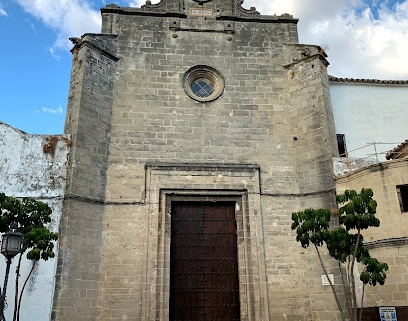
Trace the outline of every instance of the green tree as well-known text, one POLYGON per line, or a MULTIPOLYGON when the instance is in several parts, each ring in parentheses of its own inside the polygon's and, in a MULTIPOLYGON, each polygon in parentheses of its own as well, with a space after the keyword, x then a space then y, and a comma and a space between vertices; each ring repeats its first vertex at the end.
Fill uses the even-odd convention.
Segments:
MULTIPOLYGON (((54 248, 54 242, 58 239, 58 235, 50 231, 47 226, 51 221, 51 217, 52 209, 45 203, 36 200, 32 198, 23 198, 22 200, 0 193, 0 232, 3 233, 8 231, 11 223, 16 222, 19 226, 18 230, 23 234, 22 247, 21 251, 18 257, 18 261, 16 271, 15 293, 13 321, 20 321, 20 311, 23 293, 26 285, 36 265, 39 260, 46 260, 55 257, 54 248), (32 267, 20 291, 19 288, 20 268, 24 252, 26 254, 26 258, 32 261, 32 267)), ((0 311, 1 315, 4 319, 3 311, 0 311)))
POLYGON ((346 297, 346 306, 349 318, 353 321, 361 320, 362 314, 357 315, 357 301, 355 288, 354 267, 357 261, 363 268, 359 278, 363 282, 362 301, 364 296, 364 285, 369 284, 374 286, 377 284, 384 285, 388 265, 370 256, 368 249, 364 246, 362 231, 371 227, 378 227, 380 223, 379 219, 375 216, 377 204, 373 197, 372 189, 362 189, 360 193, 352 190, 347 191, 343 194, 337 195, 337 201, 341 206, 339 210, 339 227, 330 229, 331 212, 327 209, 308 209, 292 214, 292 230, 296 230, 296 239, 305 249, 312 243, 318 255, 320 263, 332 289, 337 304, 343 321, 347 319, 335 288, 330 279, 326 268, 323 262, 319 248, 326 244, 329 254, 338 261, 344 290, 346 297))

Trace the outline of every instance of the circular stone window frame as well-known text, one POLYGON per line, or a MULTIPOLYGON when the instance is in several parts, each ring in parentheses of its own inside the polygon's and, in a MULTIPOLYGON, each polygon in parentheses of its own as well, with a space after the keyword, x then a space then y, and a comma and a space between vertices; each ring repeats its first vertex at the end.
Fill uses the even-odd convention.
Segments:
POLYGON ((215 100, 221 96, 224 90, 225 84, 224 78, 219 71, 212 67, 204 65, 198 65, 193 67, 192 67, 185 73, 184 78, 184 90, 187 95, 192 99, 199 102, 210 102, 215 100), (204 79, 210 82, 213 86, 213 92, 209 95, 205 97, 201 97, 195 94, 192 89, 192 85, 194 81, 199 79, 204 79))

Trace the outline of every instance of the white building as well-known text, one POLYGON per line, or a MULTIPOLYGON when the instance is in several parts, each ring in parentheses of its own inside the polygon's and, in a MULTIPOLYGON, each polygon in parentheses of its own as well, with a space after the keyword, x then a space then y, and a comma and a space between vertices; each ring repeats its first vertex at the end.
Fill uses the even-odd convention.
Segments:
MULTIPOLYGON (((68 137, 61 135, 56 136, 44 135, 31 135, 0 122, 0 192, 17 198, 30 197, 48 204, 52 209, 52 221, 48 229, 54 232, 58 232, 66 181, 66 164, 70 143, 68 137)), ((46 261, 39 261, 36 266, 24 292, 20 314, 20 320, 45 321, 50 319, 55 282, 55 273, 57 258, 46 261)), ((13 316, 15 285, 16 257, 11 265, 7 289, 7 307, 5 311, 6 320, 12 320, 13 316)), ((20 289, 25 281, 33 262, 23 258, 20 276, 20 289)), ((0 264, 1 289, 3 290, 3 279, 6 266, 5 262, 0 264)), ((54 249, 54 253, 58 253, 57 244, 54 249)))
POLYGON ((377 162, 377 156, 379 161, 385 161, 385 156, 386 152, 405 140, 408 136, 408 114, 407 110, 408 106, 408 81, 377 80, 365 79, 339 78, 330 76, 330 90, 336 129, 339 138, 344 137, 346 150, 351 160, 361 159, 377 162))

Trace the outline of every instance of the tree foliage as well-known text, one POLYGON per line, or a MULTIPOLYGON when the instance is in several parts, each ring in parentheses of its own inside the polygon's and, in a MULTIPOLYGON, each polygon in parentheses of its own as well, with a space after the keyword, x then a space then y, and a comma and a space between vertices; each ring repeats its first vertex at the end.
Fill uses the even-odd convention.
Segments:
POLYGON ((370 189, 365 189, 363 188, 359 194, 353 190, 346 190, 343 194, 337 195, 337 202, 344 205, 339 208, 339 223, 345 227, 347 231, 353 230, 353 229, 358 231, 366 229, 370 227, 379 227, 380 223, 379 219, 375 216, 376 212, 377 202, 373 198, 373 191, 370 189))
POLYGON ((342 275, 343 285, 346 295, 346 301, 349 314, 350 320, 357 321, 357 300, 355 292, 354 267, 356 261, 364 268, 360 275, 360 279, 364 285, 369 284, 374 286, 378 284, 383 285, 385 281, 388 268, 387 264, 379 261, 371 256, 366 246, 364 245, 362 231, 372 227, 378 227, 380 223, 379 219, 375 216, 377 204, 373 197, 373 193, 371 189, 362 189, 360 194, 353 190, 347 190, 343 194, 337 195, 337 202, 341 205, 339 209, 339 226, 336 228, 330 228, 330 222, 331 214, 329 210, 325 209, 307 209, 303 211, 292 214, 292 230, 296 230, 296 240, 300 243, 302 247, 307 248, 310 244, 314 245, 319 257, 321 264, 330 284, 343 319, 346 320, 334 286, 331 282, 320 255, 319 249, 322 245, 326 244, 329 254, 339 262, 339 266, 345 266, 346 276, 343 275, 343 268, 339 268, 342 275))
MULTIPOLYGON (((22 247, 16 271, 16 286, 14 316, 13 321, 18 321, 22 292, 18 294, 18 280, 20 276, 20 267, 22 255, 26 253, 26 259, 33 261, 33 265, 40 260, 46 260, 55 257, 54 248, 54 243, 58 238, 57 233, 52 232, 46 227, 51 221, 52 209, 45 203, 36 200, 32 198, 23 198, 22 200, 0 193, 0 232, 3 233, 9 231, 10 224, 14 222, 18 223, 18 230, 23 234, 22 247)), ((30 273, 27 278, 32 274, 30 273)))
POLYGON ((307 248, 311 243, 321 247, 328 237, 329 231, 329 227, 331 214, 329 210, 323 209, 313 210, 315 209, 306 209, 304 211, 292 214, 292 229, 296 229, 297 237, 296 235, 296 240, 301 243, 302 247, 307 248))

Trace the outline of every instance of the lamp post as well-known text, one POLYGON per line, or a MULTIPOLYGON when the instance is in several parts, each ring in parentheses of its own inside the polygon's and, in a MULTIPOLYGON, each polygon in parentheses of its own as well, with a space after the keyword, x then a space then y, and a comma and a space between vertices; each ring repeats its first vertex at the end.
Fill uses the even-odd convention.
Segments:
POLYGON ((21 246, 22 242, 23 234, 17 231, 18 224, 14 222, 10 224, 10 230, 2 235, 1 248, 1 254, 5 255, 6 261, 6 267, 4 283, 3 287, 3 291, 0 298, 0 321, 5 321, 4 313, 6 300, 6 294, 8 279, 12 258, 18 254, 21 250, 21 246))

